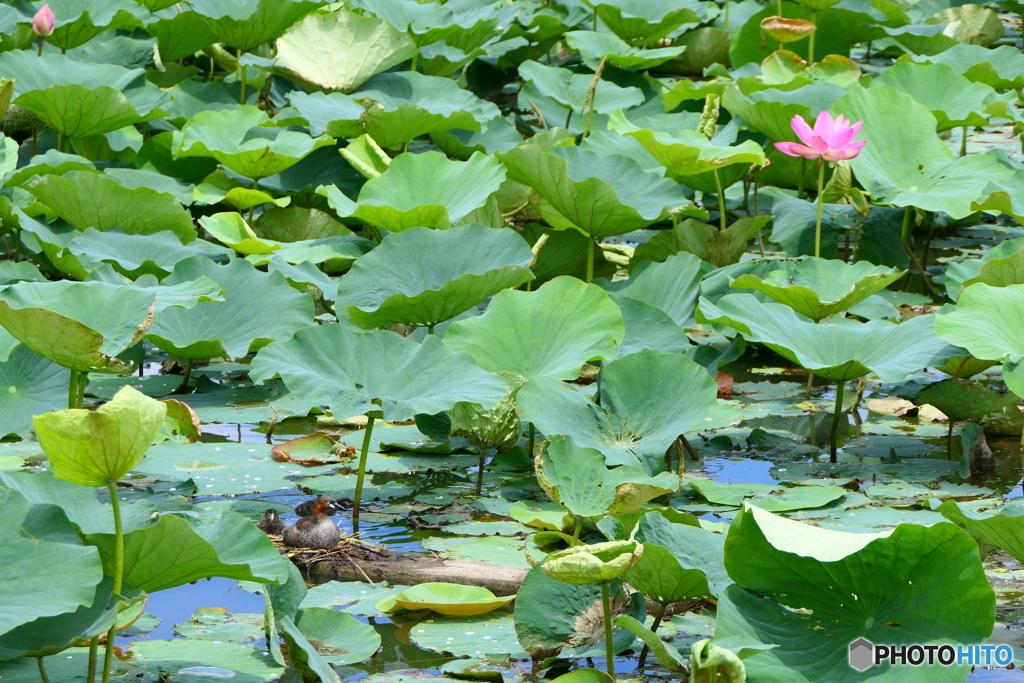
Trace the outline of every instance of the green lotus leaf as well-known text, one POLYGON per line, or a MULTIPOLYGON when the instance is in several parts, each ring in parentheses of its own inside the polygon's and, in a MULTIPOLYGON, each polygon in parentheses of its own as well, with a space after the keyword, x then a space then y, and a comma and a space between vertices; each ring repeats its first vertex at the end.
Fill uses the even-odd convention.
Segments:
POLYGON ((841 486, 811 486, 784 488, 767 484, 745 484, 739 483, 723 484, 710 480, 695 480, 688 483, 695 492, 709 502, 718 505, 740 507, 745 503, 773 512, 786 512, 794 510, 819 508, 841 499, 847 493, 841 486))
POLYGON ((537 475, 542 487, 554 501, 565 507, 577 517, 594 518, 609 515, 628 514, 634 512, 656 497, 678 491, 679 476, 670 472, 662 472, 652 478, 644 469, 627 465, 610 469, 606 465, 606 458, 599 450, 577 446, 570 437, 557 435, 551 437, 540 459, 537 475))
POLYGON ((83 267, 94 268, 103 263, 109 264, 119 273, 134 280, 144 275, 149 274, 161 279, 169 275, 180 261, 199 255, 232 255, 231 250, 197 238, 185 246, 171 231, 160 231, 148 234, 126 234, 117 229, 101 231, 90 228, 73 239, 69 247, 70 252, 77 256, 83 267))
POLYGON ((816 63, 809 64, 798 55, 788 50, 778 50, 765 58, 761 65, 764 83, 778 85, 789 84, 798 79, 804 82, 808 80, 815 84, 833 84, 845 90, 858 83, 862 73, 857 63, 845 56, 834 54, 827 55, 816 63))
POLYGON ((58 478, 87 486, 104 487, 119 480, 138 465, 163 423, 166 413, 166 405, 142 394, 126 385, 108 402, 95 411, 76 409, 55 411, 36 416, 33 420, 37 436, 55 474, 58 478))
POLYGON ((670 230, 660 231, 645 243, 637 245, 629 265, 629 269, 636 269, 645 261, 663 262, 673 255, 681 253, 693 254, 706 263, 720 268, 737 263, 746 251, 749 241, 763 229, 772 218, 768 216, 741 217, 723 231, 716 226, 688 217, 670 230))
POLYGON ((386 21, 341 10, 327 13, 311 14, 292 26, 277 42, 277 57, 276 66, 301 84, 315 88, 348 93, 359 87, 375 74, 383 72, 413 57, 417 50, 411 39, 386 21))
POLYGON ((91 228, 101 231, 116 227, 126 234, 150 234, 162 231, 171 231, 183 244, 197 239, 190 215, 172 195, 142 187, 133 189, 114 179, 84 170, 68 177, 49 175, 30 182, 27 189, 53 212, 81 231, 91 228))
POLYGON ((56 505, 35 505, 14 489, 0 487, 0 509, 6 522, 0 529, 0 544, 5 550, 0 560, 0 595, 6 608, 0 614, 0 634, 5 634, 25 624, 30 624, 35 620, 74 612, 81 607, 94 604, 97 585, 103 580, 103 568, 96 548, 84 546, 76 529, 56 505))
POLYGON ((732 294, 721 298, 715 305, 702 296, 699 306, 699 321, 728 325, 738 330, 750 341, 764 343, 777 352, 818 375, 837 382, 854 379, 873 372, 885 381, 899 381, 918 368, 940 365, 957 353, 957 349, 936 336, 937 317, 929 315, 918 316, 899 324, 883 321, 873 321, 861 324, 842 319, 833 324, 816 324, 799 315, 783 304, 763 303, 750 294, 732 294))
MULTIPOLYGON (((288 575, 288 560, 280 556, 271 540, 243 515, 227 510, 215 516, 183 517, 171 514, 161 515, 156 523, 124 535, 125 584, 150 593, 216 576, 265 583, 283 583, 288 575)), ((104 554, 107 562, 113 561, 116 537, 112 534, 90 534, 87 539, 104 554)))
POLYGON ((623 68, 641 70, 653 68, 679 55, 686 50, 686 46, 680 46, 652 49, 637 48, 610 34, 591 31, 571 31, 564 36, 567 45, 580 53, 580 57, 589 68, 596 70, 603 58, 607 57, 607 61, 623 68))
MULTIPOLYGON (((600 615, 601 589, 596 585, 563 583, 548 576, 541 565, 533 568, 526 576, 519 591, 515 610, 513 615, 517 637, 522 647, 533 656, 548 656, 559 651, 568 644, 577 644, 588 637, 589 633, 579 634, 580 619, 596 622, 601 618, 592 615, 600 615)), ((613 580, 609 585, 611 599, 624 606, 623 612, 641 620, 645 617, 645 602, 639 593, 627 594, 622 583, 613 580)), ((616 653, 629 648, 636 638, 623 630, 613 634, 613 645, 616 653)))
MULTIPOLYGON (((492 407, 485 407, 477 403, 463 402, 456 403, 449 411, 450 427, 449 436, 465 437, 474 443, 482 451, 489 447, 500 449, 511 449, 519 443, 522 433, 522 426, 516 407, 516 398, 518 391, 526 380, 515 372, 499 372, 497 374, 505 384, 506 392, 502 399, 492 407)), ((482 467, 478 481, 482 482, 482 467)))
POLYGON ((416 413, 434 414, 450 408, 460 400, 492 406, 505 395, 505 385, 500 379, 477 368, 469 356, 451 351, 434 336, 428 336, 421 345, 390 331, 359 332, 340 323, 303 328, 288 342, 276 342, 261 350, 251 364, 250 377, 257 385, 279 374, 291 392, 311 403, 329 406, 338 418, 370 413, 382 414, 384 421, 410 420, 416 413))
POLYGON ((507 151, 523 142, 523 135, 517 131, 511 117, 500 117, 481 124, 480 130, 455 129, 431 133, 431 140, 449 156, 460 159, 467 159, 475 152, 490 154, 507 151))
POLYGON ((236 259, 222 266, 205 257, 194 257, 179 263, 163 284, 172 285, 207 277, 226 290, 223 301, 204 301, 189 309, 173 308, 161 312, 147 334, 147 339, 160 348, 179 357, 188 359, 241 358, 275 340, 283 341, 291 338, 295 331, 313 323, 313 303, 309 295, 293 289, 280 273, 262 273, 245 260, 236 259))
POLYGON ((574 546, 551 553, 541 567, 545 574, 559 581, 574 584, 587 584, 604 583, 620 577, 640 560, 643 554, 643 545, 633 540, 622 540, 586 545, 574 546))
POLYGON ((23 282, 0 288, 0 325, 27 347, 59 365, 77 371, 122 372, 128 367, 116 356, 140 341, 152 322, 156 295, 149 291, 97 282, 87 283, 61 281, 43 283, 23 282))
POLYGON ((288 206, 291 202, 291 197, 284 197, 276 198, 270 194, 261 190, 243 186, 221 174, 212 174, 206 181, 196 186, 193 190, 191 199, 198 204, 212 205, 222 203, 238 211, 244 212, 254 208, 266 205, 271 205, 281 208, 288 206))
POLYGON ((620 108, 630 108, 641 104, 645 100, 642 92, 636 87, 622 87, 603 79, 598 81, 592 98, 587 97, 594 77, 590 74, 576 73, 571 70, 543 64, 529 59, 518 66, 518 72, 524 84, 517 99, 519 109, 526 111, 537 110, 549 127, 560 126, 567 128, 575 135, 582 134, 592 109, 594 113, 591 122, 591 128, 600 129, 608 114, 620 108))
POLYGON ((532 257, 529 247, 515 231, 468 225, 444 231, 416 228, 387 236, 378 247, 355 263, 351 271, 341 279, 336 300, 345 307, 350 320, 363 330, 400 324, 431 326, 454 317, 500 291, 534 279, 529 268, 532 257), (433 256, 424 261, 425 254, 433 256))
MULTIPOLYGON (((210 26, 207 18, 195 11, 154 12, 151 18, 145 25, 145 31, 156 40, 161 59, 166 62, 176 61, 191 56, 217 42, 217 34, 210 26)), ((166 4, 169 0, 160 0, 166 4)))
POLYGON ((451 79, 425 75, 413 72, 379 74, 350 96, 366 108, 358 121, 360 132, 365 132, 383 148, 393 149, 421 135, 455 129, 480 130, 481 125, 500 116, 500 112, 493 103, 479 99, 470 92, 457 86, 451 79))
MULTIPOLYGON (((687 676, 690 672, 686 660, 674 646, 662 640, 660 636, 646 627, 644 623, 626 615, 615 616, 613 623, 629 632, 640 639, 653 652, 658 663, 670 671, 680 672, 687 676)), ((652 552, 660 556, 665 549, 658 546, 645 546, 645 555, 652 552)))
POLYGON ((814 121, 821 111, 829 110, 833 103, 847 92, 847 88, 831 83, 811 83, 795 89, 772 88, 748 78, 741 78, 725 89, 723 96, 723 106, 735 116, 742 116, 745 128, 763 133, 773 140, 780 141, 793 140, 794 134, 790 122, 795 115, 801 115, 808 121, 814 121))
POLYGON ((515 595, 496 597, 490 590, 481 587, 439 582, 427 582, 386 597, 378 603, 377 609, 387 614, 402 610, 430 609, 438 613, 450 616, 469 617, 487 613, 506 606, 515 599, 515 595))
POLYGON ((81 138, 98 135, 166 116, 171 101, 166 93, 146 80, 146 72, 142 69, 129 69, 113 64, 96 64, 78 61, 64 55, 48 54, 40 57, 31 51, 16 50, 0 53, 0 71, 15 80, 15 104, 33 112, 44 122, 66 137, 81 138))
POLYGON ((217 111, 203 111, 192 117, 175 137, 177 150, 175 158, 199 157, 212 157, 236 173, 257 180, 277 174, 293 166, 318 148, 335 144, 333 138, 327 135, 312 137, 307 134, 276 127, 266 113, 253 105, 244 105, 232 109, 217 111))
MULTIPOLYGON (((672 41, 674 45, 687 47, 686 51, 680 56, 662 65, 659 71, 684 75, 702 75, 708 68, 718 64, 727 64, 729 59, 729 49, 732 41, 731 32, 712 26, 703 26, 695 29, 690 29, 672 41)), ((683 79, 674 84, 670 91, 665 93, 665 105, 667 111, 674 110, 681 101, 692 99, 704 99, 708 93, 720 93, 725 86, 725 82, 705 81, 689 81, 690 85, 684 85, 689 79, 683 79)))
POLYGON ((1017 284, 1024 284, 1024 239, 1017 238, 1003 241, 984 251, 980 258, 972 258, 950 263, 947 268, 946 279, 946 292, 952 299, 957 300, 964 289, 972 284, 981 283, 995 287, 1001 287, 1017 284))
POLYGON ((961 44, 977 45, 987 47, 1002 38, 1004 34, 1004 29, 998 14, 991 9, 972 4, 967 4, 961 6, 949 7, 939 11, 929 19, 925 20, 925 24, 946 24, 942 34, 961 44))
MULTIPOLYGON (((265 265, 277 259, 287 264, 323 264, 325 272, 333 274, 347 271, 355 261, 375 248, 375 243, 369 240, 353 236, 338 236, 319 239, 280 244, 278 249, 268 254, 255 254, 248 256, 247 260, 258 266, 265 265)), ((296 275, 296 271, 282 269, 282 273, 291 280, 296 275)), ((332 297, 335 286, 332 282, 327 296, 332 297)), ((322 281, 325 277, 322 271, 317 281, 322 281)))
POLYGON ((371 624, 363 622, 346 612, 324 607, 306 607, 299 609, 295 618, 295 625, 311 645, 315 647, 324 661, 333 666, 359 663, 373 656, 381 646, 381 637, 371 624))
POLYGON ((557 213, 554 217, 542 210, 549 222, 558 223, 561 216, 573 226, 594 238, 621 234, 645 227, 665 217, 672 210, 696 209, 676 183, 645 171, 630 158, 620 155, 601 155, 574 147, 559 147, 549 153, 535 144, 524 144, 497 156, 508 170, 510 179, 533 188, 557 213))
MULTIPOLYGON (((319 135, 325 132, 334 137, 354 137, 362 133, 363 128, 361 120, 366 113, 366 108, 351 96, 338 92, 325 93, 321 92, 306 93, 301 91, 294 91, 288 94, 288 99, 295 112, 292 116, 299 119, 304 120, 311 134, 319 135)), ((286 116, 283 112, 278 118, 286 116)))
MULTIPOLYGON (((130 644, 131 665, 129 670, 141 676, 158 676, 161 671, 178 678, 190 677, 198 670, 201 677, 208 671, 253 683, 269 683, 282 675, 285 669, 271 657, 267 656, 267 649, 225 641, 218 642, 194 639, 150 640, 141 637, 130 644)), ((78 669, 86 665, 87 654, 83 653, 78 669)))
POLYGON ((624 336, 622 316, 618 308, 600 288, 569 277, 557 277, 531 293, 506 289, 495 296, 482 316, 454 322, 445 334, 444 344, 455 350, 468 352, 481 368, 490 372, 506 371, 515 372, 528 379, 545 375, 560 379, 576 379, 584 362, 594 358, 613 358, 616 342, 624 336))
MULTIPOLYGON (((747 679, 746 668, 741 658, 733 652, 714 643, 710 640, 702 640, 692 644, 690 661, 691 671, 691 676, 693 683, 715 682, 720 683, 744 683, 747 679)), ((820 0, 812 0, 827 6, 832 6, 820 0)))
POLYGON ((879 86, 891 87, 911 95, 913 99, 928 108, 937 119, 937 131, 941 132, 959 126, 987 126, 989 116, 999 114, 1007 115, 1006 102, 1001 100, 993 88, 983 83, 972 82, 946 64, 920 64, 912 62, 899 62, 872 81, 872 87, 879 86))
POLYGON ((912 399, 916 405, 930 404, 934 406, 949 418, 957 421, 981 418, 990 413, 1002 411, 1005 407, 1014 406, 1020 399, 1012 394, 1005 396, 982 384, 974 382, 963 382, 952 379, 930 384, 912 399))
POLYGON ((581 669, 576 669, 568 673, 563 674, 552 680, 552 683, 613 683, 613 679, 606 673, 597 669, 591 668, 583 668, 581 669))
POLYGON ((622 296, 612 295, 612 299, 621 310, 625 327, 624 339, 616 347, 616 359, 648 349, 670 354, 684 354, 692 348, 692 344, 687 335, 669 315, 659 308, 643 301, 622 296))
POLYGON ((656 471, 661 468, 651 466, 664 459, 665 452, 681 434, 700 429, 719 427, 723 416, 717 413, 717 386, 704 367, 686 357, 649 350, 622 357, 606 365, 601 372, 600 407, 551 376, 533 377, 518 393, 517 404, 523 419, 534 423, 544 434, 564 434, 571 437, 580 447, 596 449, 605 455, 609 465, 633 465, 656 471))
POLYGON ((399 232, 416 227, 445 228, 473 221, 474 212, 483 208, 505 179, 505 169, 497 159, 476 153, 466 162, 448 160, 442 153, 426 152, 418 154, 403 154, 395 158, 384 173, 363 185, 357 203, 350 200, 335 186, 320 187, 317 192, 327 197, 331 206, 342 217, 352 216, 392 232, 399 232))
POLYGON ((632 45, 649 45, 669 35, 685 24, 699 24, 705 19, 706 8, 698 2, 689 2, 680 3, 669 0, 601 0, 593 5, 598 18, 614 33, 621 39, 632 45))
POLYGON ((972 155, 954 159, 951 150, 934 134, 938 123, 926 106, 917 102, 908 94, 889 87, 873 87, 866 89, 855 89, 835 102, 832 112, 845 114, 852 121, 865 121, 859 137, 870 141, 856 158, 849 162, 856 177, 877 202, 901 207, 912 206, 929 211, 944 211, 954 218, 963 218, 973 212, 972 202, 980 198, 988 182, 1009 178, 1015 172, 992 155, 972 155))
POLYGON ((46 42, 64 51, 83 45, 106 31, 119 29, 130 30, 138 27, 140 23, 140 16, 145 14, 136 3, 126 0, 102 0, 98 3, 87 0, 58 0, 50 5, 54 15, 54 32, 46 38, 46 42))
POLYGON ((1003 360, 1003 379, 1009 389, 1019 396, 1024 396, 1024 369, 1021 365, 1024 355, 1024 323, 1016 313, 1024 300, 1024 284, 995 287, 982 283, 978 283, 964 289, 955 308, 945 309, 935 316, 935 332, 943 339, 966 349, 973 356, 982 360, 1003 360))
POLYGON ((295 242, 339 236, 353 236, 352 231, 325 211, 300 207, 269 209, 262 213, 252 226, 253 231, 261 238, 274 240, 280 242, 295 242))
POLYGON ((724 536, 700 527, 694 518, 684 519, 688 523, 674 522, 659 511, 651 511, 642 516, 636 525, 635 538, 644 544, 644 556, 637 565, 628 572, 624 579, 646 595, 663 604, 699 597, 720 595, 732 582, 727 573, 723 558, 724 536))
POLYGON ((319 2, 312 0, 190 0, 189 7, 206 18, 208 25, 217 36, 218 40, 243 51, 251 50, 279 36, 303 17, 321 6, 319 2))
POLYGON ((212 237, 234 250, 244 254, 270 254, 281 247, 270 240, 261 240, 238 212, 223 212, 207 216, 201 217, 198 222, 212 237))
POLYGON ((749 163, 764 166, 767 162, 764 152, 760 145, 749 139, 736 146, 721 146, 695 130, 681 130, 671 133, 640 127, 628 120, 620 110, 610 116, 609 127, 621 134, 633 136, 665 167, 668 176, 685 183, 686 177, 708 172, 735 164, 749 163))
POLYGON ((964 509, 955 500, 947 500, 936 508, 941 513, 972 536, 979 545, 982 558, 986 557, 992 549, 999 548, 1016 559, 1024 557, 1024 526, 1022 517, 1024 511, 1019 504, 1012 503, 999 509, 993 514, 972 512, 964 509))
MULTIPOLYGON (((815 34, 815 62, 827 55, 849 56, 851 43, 851 30, 860 30, 865 24, 874 25, 877 20, 873 15, 870 19, 854 14, 852 21, 846 11, 828 9, 817 11, 801 4, 786 1, 779 5, 767 6, 752 15, 746 15, 741 26, 733 34, 729 49, 729 62, 734 69, 752 62, 760 64, 778 48, 778 42, 768 38, 761 28, 761 21, 771 16, 781 15, 788 19, 800 19, 812 21, 817 27, 815 34)), ((805 38, 785 45, 786 50, 796 54, 803 59, 808 59, 809 40, 805 38)), ((831 0, 810 0, 814 2, 831 2, 831 0)), ((860 40, 871 40, 870 36, 860 40)))
POLYGON ((978 45, 958 44, 937 54, 931 55, 919 55, 914 61, 946 64, 952 67, 956 73, 963 74, 968 80, 986 84, 999 91, 1013 90, 1024 86, 1024 55, 1009 46, 1002 46, 992 49, 978 45))
POLYGON ((69 371, 41 356, 25 346, 20 346, 12 352, 8 359, 0 363, 0 433, 0 437, 12 434, 27 436, 32 424, 32 416, 66 407, 68 390, 69 371))
POLYGON ((780 646, 745 660, 750 679, 784 681, 897 677, 901 681, 963 681, 970 666, 926 665, 894 669, 887 663, 854 677, 848 663, 849 643, 862 636, 872 643, 902 644, 947 642, 959 645, 984 642, 993 630, 995 596, 985 576, 974 540, 952 524, 904 524, 882 532, 850 533, 820 529, 748 506, 732 520, 725 545, 726 567, 738 585, 729 587, 720 598, 715 639, 742 636, 780 646))
POLYGON ((694 327, 694 316, 701 279, 713 269, 691 253, 679 252, 658 263, 649 260, 639 264, 633 271, 629 279, 610 282, 601 280, 596 283, 619 298, 628 298, 642 301, 663 311, 681 328, 690 328, 694 327))
POLYGON ((211 279, 205 276, 200 276, 193 280, 178 281, 172 284, 157 284, 154 278, 144 276, 134 283, 128 282, 111 267, 105 264, 90 273, 86 281, 131 288, 154 297, 153 312, 156 316, 169 307, 191 308, 201 302, 223 300, 223 289, 211 279))
POLYGON ((753 274, 744 274, 735 279, 729 287, 736 289, 751 289, 765 293, 773 299, 788 306, 798 313, 817 322, 848 309, 872 296, 900 278, 905 272, 861 261, 850 264, 843 261, 808 257, 792 265, 791 269, 773 271, 763 278, 753 274))

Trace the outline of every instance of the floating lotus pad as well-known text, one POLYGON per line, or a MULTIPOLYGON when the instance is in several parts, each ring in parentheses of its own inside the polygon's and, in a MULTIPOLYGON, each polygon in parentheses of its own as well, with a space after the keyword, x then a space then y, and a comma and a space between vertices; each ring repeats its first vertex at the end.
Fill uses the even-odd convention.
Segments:
POLYGON ((481 615, 506 606, 515 599, 516 595, 497 597, 487 588, 440 582, 428 582, 407 589, 400 593, 389 595, 377 604, 377 609, 387 614, 393 613, 402 609, 408 610, 429 609, 446 616, 465 617, 481 615))

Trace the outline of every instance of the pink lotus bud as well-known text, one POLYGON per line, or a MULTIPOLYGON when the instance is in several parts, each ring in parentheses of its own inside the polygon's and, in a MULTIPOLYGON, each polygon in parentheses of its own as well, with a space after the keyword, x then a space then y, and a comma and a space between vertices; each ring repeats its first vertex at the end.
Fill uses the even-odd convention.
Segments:
POLYGON ((41 9, 37 12, 32 21, 32 28, 34 33, 42 37, 48 37, 53 33, 55 25, 55 18, 53 13, 48 4, 44 4, 41 9))

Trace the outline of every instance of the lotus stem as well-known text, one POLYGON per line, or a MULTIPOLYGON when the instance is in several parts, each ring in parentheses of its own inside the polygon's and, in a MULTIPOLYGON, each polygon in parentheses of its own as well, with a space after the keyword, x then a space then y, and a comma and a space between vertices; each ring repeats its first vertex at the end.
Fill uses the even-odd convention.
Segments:
POLYGON ((965 124, 962 128, 962 138, 959 156, 962 157, 966 156, 967 150, 967 146, 968 126, 965 124))
POLYGON ((247 66, 240 63, 242 52, 241 48, 237 48, 237 58, 239 61, 240 87, 240 105, 246 105, 247 73, 247 66))
POLYGON ((77 403, 78 393, 78 378, 79 372, 74 369, 70 370, 68 398, 68 409, 74 409, 78 407, 77 403))
POLYGON ((832 424, 830 438, 830 462, 833 464, 837 463, 837 448, 839 424, 842 417, 844 382, 840 380, 837 384, 834 415, 832 424))
POLYGON ((934 296, 934 290, 928 277, 925 268, 918 258, 911 242, 911 216, 914 208, 908 206, 905 212, 901 230, 901 240, 905 251, 911 263, 921 276, 924 289, 929 296, 934 296))
POLYGON ((427 326, 427 334, 430 335, 434 335, 435 333, 435 327, 436 323, 432 323, 427 326))
POLYGON ((41 679, 43 683, 49 683, 49 678, 46 671, 42 656, 38 656, 40 657, 36 657, 39 671, 41 679))
POLYGON ((96 634, 90 639, 87 670, 86 681, 88 683, 92 683, 95 679, 99 639, 99 634, 96 634))
POLYGON ((84 404, 84 397, 86 388, 88 381, 88 372, 82 371, 79 376, 78 383, 77 408, 83 408, 84 404))
POLYGON ((689 442, 684 435, 678 435, 678 440, 682 445, 690 456, 692 460, 696 461, 700 461, 699 455, 696 450, 689 442))
POLYGON ((596 240, 590 243, 587 250, 586 273, 585 283, 590 283, 593 279, 594 263, 594 251, 596 244, 596 240))
POLYGON ((486 454, 486 445, 482 442, 478 442, 477 445, 479 452, 478 474, 476 488, 476 495, 481 496, 482 494, 486 454))
POLYGON ((356 487, 354 497, 352 519, 353 529, 353 533, 358 532, 361 500, 367 459, 375 418, 374 416, 368 416, 368 422, 364 432, 364 436, 360 456, 356 487))
POLYGON ((581 111, 582 116, 583 110, 587 110, 587 116, 585 126, 581 138, 584 139, 588 136, 594 112, 594 105, 596 98, 596 91, 608 59, 606 54, 600 62, 588 87, 587 93, 581 111))
POLYGON ((820 257, 821 247, 821 235, 822 219, 824 187, 824 172, 825 166, 823 162, 819 159, 818 192, 816 204, 815 252, 814 257, 820 257))
POLYGON ((718 194, 719 209, 720 217, 720 231, 726 231, 726 218, 725 195, 718 170, 717 168, 712 170, 714 177, 718 194))
POLYGON ((730 27, 730 0, 725 0, 724 5, 724 29, 727 33, 730 27))
MULTIPOLYGON (((656 633, 667 609, 669 603, 661 603, 653 622, 651 628, 652 633, 656 633)), ((643 668, 650 650, 648 646, 645 644, 640 654, 638 661, 637 668, 643 668)))
MULTIPOLYGON (((115 551, 113 573, 113 583, 112 592, 116 603, 119 603, 122 588, 124 565, 124 539, 121 513, 116 481, 109 481, 108 486, 114 520, 115 534, 115 551)), ((109 683, 114 654, 117 625, 116 611, 114 621, 108 632, 105 647, 105 654, 102 679, 103 683, 109 683)))
POLYGON ((415 72, 417 71, 419 53, 417 48, 412 57, 410 67, 410 71, 415 72))
POLYGON ((532 458, 534 454, 536 431, 534 423, 530 422, 528 425, 528 432, 527 449, 528 455, 532 458))
POLYGON ((601 583, 605 636, 607 664, 607 673, 614 681, 616 677, 614 665, 614 646, 612 640, 612 626, 610 598, 610 594, 608 582, 601 583))
MULTIPOLYGON (((813 66, 815 59, 815 38, 816 30, 811 32, 808 38, 809 41, 808 46, 808 64, 813 66)), ((812 12, 811 24, 812 23, 817 26, 816 20, 817 14, 817 9, 812 12)))
POLYGON ((805 395, 805 400, 809 400, 811 396, 815 375, 813 371, 809 371, 808 378, 806 386, 805 395))
POLYGON ((797 195, 798 199, 804 199, 805 192, 804 191, 804 182, 806 171, 806 158, 800 158, 800 168, 798 176, 797 190, 798 194, 797 195))
POLYGON ((583 524, 583 518, 579 516, 574 515, 575 521, 574 533, 572 537, 574 541, 579 541, 582 532, 583 524))
POLYGON ((176 390, 175 393, 181 394, 187 391, 193 369, 194 359, 188 358, 190 359, 186 359, 182 382, 176 390))
POLYGON ((947 459, 952 461, 953 457, 953 453, 952 448, 953 438, 954 422, 952 418, 948 418, 948 426, 946 438, 947 452, 947 459))
MULTIPOLYGON (((784 17, 782 0, 777 0, 777 8, 776 12, 779 17, 784 17)), ((781 48, 781 41, 780 43, 780 50, 781 48)))

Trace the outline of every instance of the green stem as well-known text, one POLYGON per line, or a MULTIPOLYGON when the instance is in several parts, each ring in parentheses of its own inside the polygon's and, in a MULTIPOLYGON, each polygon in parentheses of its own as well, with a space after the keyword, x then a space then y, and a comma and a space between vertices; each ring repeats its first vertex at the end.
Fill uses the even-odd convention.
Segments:
POLYGON ((783 17, 783 7, 782 0, 777 0, 777 8, 776 12, 779 17, 783 17))
MULTIPOLYGON (((815 39, 816 31, 812 31, 809 36, 808 51, 808 64, 813 66, 815 59, 815 39)), ((811 22, 817 26, 816 18, 817 14, 816 9, 812 14, 811 22)))
MULTIPOLYGON (((651 629, 652 633, 656 633, 667 609, 669 603, 661 603, 658 611, 653 621, 651 629)), ((649 648, 645 643, 638 660, 637 668, 643 668, 649 653, 649 648)))
POLYGON ((830 436, 830 463, 837 463, 837 449, 839 425, 843 412, 843 402, 844 382, 840 380, 837 384, 834 413, 830 436))
POLYGON ((476 495, 481 496, 482 494, 484 474, 485 470, 486 446, 482 441, 478 445, 479 454, 478 471, 476 490, 476 495))
POLYGON ((719 205, 718 207, 720 215, 720 231, 726 231, 726 213, 725 196, 718 169, 713 169, 713 173, 718 193, 719 205))
POLYGON ((49 683, 49 678, 47 674, 43 660, 43 657, 39 656, 41 657, 36 657, 40 676, 43 683, 49 683))
POLYGON ((964 125, 962 129, 962 138, 960 152, 960 157, 966 156, 967 150, 967 146, 968 126, 964 125))
POLYGON ((823 204, 824 176, 824 171, 825 165, 819 158, 818 193, 816 207, 815 249, 814 256, 819 258, 821 254, 821 232, 823 204))
POLYGON ((953 439, 954 421, 949 417, 949 421, 946 439, 947 451, 947 459, 952 461, 953 457, 953 453, 952 448, 953 439))
POLYGON ((801 158, 800 163, 800 167, 797 186, 798 196, 797 194, 798 199, 804 199, 804 182, 806 171, 807 158, 801 158))
POLYGON ((724 5, 724 31, 729 33, 730 25, 730 4, 729 0, 725 0, 724 5))
POLYGON ((908 206, 905 212, 901 230, 901 240, 906 253, 911 263, 921 276, 923 285, 926 293, 930 296, 934 296, 934 290, 923 265, 919 260, 911 240, 911 218, 914 208, 908 206))
POLYGON ((69 380, 68 403, 68 408, 71 409, 77 408, 78 386, 78 377, 79 373, 75 370, 71 370, 69 380))
POLYGON ((433 335, 436 333, 434 332, 436 323, 432 323, 427 326, 427 334, 429 335, 433 335))
MULTIPOLYGON (((255 206, 255 205, 250 207, 248 214, 247 223, 252 224, 255 206)), ((259 192, 258 179, 254 179, 252 189, 259 192)))
POLYGON ((368 415, 368 422, 364 432, 364 436, 360 456, 356 487, 354 495, 352 518, 353 529, 353 533, 358 532, 360 507, 367 459, 375 417, 368 415))
POLYGON ((611 614, 610 595, 608 581, 601 584, 606 647, 607 665, 607 672, 614 682, 616 678, 614 663, 614 648, 612 636, 612 623, 611 614))
POLYGON ((811 396, 815 374, 813 371, 809 371, 805 394, 805 400, 809 400, 811 396))
POLYGON ((573 536, 573 541, 578 541, 580 538, 583 526, 583 518, 575 515, 575 526, 573 536))
POLYGON ((530 422, 528 425, 528 434, 527 449, 528 455, 532 458, 534 454, 536 431, 534 423, 530 422))
MULTIPOLYGON (((108 486, 114 520, 115 536, 115 549, 113 573, 113 584, 112 591, 115 601, 119 601, 122 590, 124 563, 124 538, 121 513, 116 481, 109 481, 108 486)), ((105 647, 105 654, 102 679, 103 683, 109 683, 114 653, 117 623, 116 617, 108 632, 105 647)))
POLYGON ((99 639, 99 635, 97 634, 92 637, 90 641, 89 650, 86 683, 92 683, 95 679, 99 639))
POLYGON ((175 393, 184 393, 187 391, 193 369, 194 359, 187 359, 183 373, 183 378, 181 383, 175 393))
POLYGON ((589 283, 593 280, 594 262, 594 253, 596 242, 592 241, 588 244, 586 270, 586 277, 585 282, 589 283))
MULTIPOLYGON (((247 74, 247 65, 239 65, 240 81, 240 104, 244 105, 246 104, 247 74)), ((237 53, 237 59, 241 59, 242 52, 241 48, 238 48, 237 53)))
POLYGON ((411 60, 410 71, 415 72, 417 71, 417 67, 419 54, 417 49, 413 55, 411 60))
POLYGON ((683 434, 680 434, 677 438, 678 441, 683 447, 690 456, 693 461, 699 461, 700 459, 698 452, 696 450, 689 442, 683 434))
POLYGON ((84 396, 88 380, 88 372, 84 371, 80 373, 78 383, 77 408, 84 408, 84 396))

